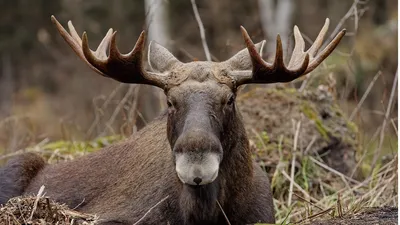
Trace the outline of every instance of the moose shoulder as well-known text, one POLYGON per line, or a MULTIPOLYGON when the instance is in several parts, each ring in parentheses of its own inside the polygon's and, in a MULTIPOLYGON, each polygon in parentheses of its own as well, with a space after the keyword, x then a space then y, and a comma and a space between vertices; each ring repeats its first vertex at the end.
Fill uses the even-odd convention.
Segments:
POLYGON ((322 51, 318 53, 329 24, 328 19, 310 50, 304 52, 304 40, 296 26, 294 30, 296 44, 288 66, 284 66, 282 45, 278 35, 275 61, 271 64, 264 61, 260 55, 264 42, 254 45, 243 27, 242 32, 247 48, 241 51, 225 62, 198 62, 182 63, 163 47, 153 42, 149 45, 148 60, 152 71, 145 71, 143 63, 145 36, 143 31, 133 49, 129 54, 121 54, 116 47, 115 34, 111 28, 95 52, 89 49, 86 33, 81 39, 69 21, 69 34, 54 17, 51 18, 62 36, 80 58, 99 74, 121 82, 152 85, 163 89, 168 99, 168 110, 140 131, 125 141, 72 161, 45 166, 43 160, 34 155, 24 155, 15 159, 0 170, 0 203, 11 197, 23 194, 35 194, 43 184, 48 197, 82 211, 97 214, 100 218, 100 224, 132 224, 142 219, 140 224, 227 224, 227 218, 231 224, 247 224, 260 222, 271 223, 275 221, 271 191, 267 175, 253 162, 243 123, 235 105, 236 90, 242 84, 261 83, 288 82, 312 71, 332 52, 345 34, 344 29, 322 51), (155 205, 151 212, 144 218, 145 213, 155 205))

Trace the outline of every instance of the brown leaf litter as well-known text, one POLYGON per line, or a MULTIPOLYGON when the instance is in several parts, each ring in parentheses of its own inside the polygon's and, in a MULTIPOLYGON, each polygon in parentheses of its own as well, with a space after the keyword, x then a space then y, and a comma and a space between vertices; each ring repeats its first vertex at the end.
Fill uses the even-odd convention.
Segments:
POLYGON ((42 225, 48 224, 67 225, 92 225, 96 223, 97 217, 93 215, 82 213, 69 208, 65 205, 57 203, 46 197, 16 197, 9 200, 5 205, 1 205, 0 212, 0 225, 19 225, 23 224, 42 225))

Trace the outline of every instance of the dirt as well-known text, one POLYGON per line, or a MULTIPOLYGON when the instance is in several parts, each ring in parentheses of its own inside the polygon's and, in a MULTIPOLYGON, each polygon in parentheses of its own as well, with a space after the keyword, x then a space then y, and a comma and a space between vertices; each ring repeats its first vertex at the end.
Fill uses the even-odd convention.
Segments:
MULTIPOLYGON (((79 225, 92 225, 96 224, 96 216, 78 212, 68 208, 65 205, 59 204, 43 197, 38 198, 36 197, 18 197, 9 200, 5 205, 0 207, 0 224, 14 225, 27 224, 33 224, 42 225, 49 224, 70 225, 74 224, 79 225)), ((384 207, 382 208, 369 208, 362 210, 362 212, 338 218, 302 223, 302 225, 391 225, 397 224, 397 216, 398 218, 397 208, 391 207, 384 207)))
POLYGON ((323 89, 319 89, 312 91, 299 92, 295 89, 278 86, 274 88, 256 88, 238 96, 238 106, 242 114, 246 129, 251 139, 258 149, 258 160, 263 161, 267 165, 273 166, 274 163, 279 161, 278 150, 280 147, 284 153, 291 152, 293 149, 297 122, 300 122, 297 150, 300 154, 316 154, 322 157, 327 165, 347 175, 351 175, 356 164, 355 155, 358 145, 357 138, 357 129, 356 125, 349 121, 336 103, 333 96, 330 92, 323 89))
POLYGON ((309 223, 303 225, 393 225, 398 224, 398 209, 393 207, 384 207, 382 208, 369 208, 363 212, 343 217, 344 218, 338 218, 327 220, 316 221, 309 223))

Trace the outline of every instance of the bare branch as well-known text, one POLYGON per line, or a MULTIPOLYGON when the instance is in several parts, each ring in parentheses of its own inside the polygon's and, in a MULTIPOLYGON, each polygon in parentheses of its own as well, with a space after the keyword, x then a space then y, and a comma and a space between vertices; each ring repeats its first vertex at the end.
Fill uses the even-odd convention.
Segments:
POLYGON ((218 200, 216 201, 224 216, 226 221, 228 224, 228 225, 232 225, 231 224, 228 218, 223 209, 218 200))
POLYGON ((138 221, 133 224, 134 225, 136 225, 140 223, 151 211, 167 199, 169 198, 169 195, 168 195, 153 206, 142 216, 144 217, 141 217, 138 221))
POLYGON ((372 89, 376 81, 381 75, 382 74, 381 71, 378 71, 378 72, 374 77, 372 81, 370 83, 367 89, 362 97, 360 101, 356 107, 351 114, 349 118, 350 121, 352 121, 354 117, 362 105, 368 95, 372 89))
POLYGON ((294 145, 292 154, 291 171, 291 175, 289 191, 288 204, 288 206, 289 208, 292 203, 293 188, 294 182, 295 168, 296 160, 296 156, 298 141, 301 124, 301 121, 298 121, 296 125, 296 128, 294 138, 294 145))
POLYGON ((387 107, 387 108, 383 122, 381 131, 380 135, 380 139, 378 148, 375 150, 374 157, 372 162, 371 171, 371 175, 377 163, 378 159, 381 155, 382 151, 382 147, 384 139, 386 125, 388 120, 389 120, 389 116, 391 112, 391 108, 393 104, 393 101, 395 97, 397 83, 398 77, 398 70, 397 70, 395 75, 389 101, 387 107))
POLYGON ((202 42, 202 43, 206 57, 207 61, 211 61, 211 56, 206 40, 204 27, 199 14, 195 0, 191 0, 191 2, 194 14, 199 27, 200 34, 202 42))

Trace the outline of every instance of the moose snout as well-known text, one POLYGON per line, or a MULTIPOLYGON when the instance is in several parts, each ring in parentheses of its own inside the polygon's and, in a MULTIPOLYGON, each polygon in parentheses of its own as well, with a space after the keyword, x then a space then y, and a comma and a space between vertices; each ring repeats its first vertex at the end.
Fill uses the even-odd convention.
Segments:
POLYGON ((201 159, 202 160, 192 160, 198 157, 191 157, 191 155, 186 153, 178 153, 176 156, 176 171, 179 178, 183 183, 190 185, 203 185, 211 183, 217 178, 219 169, 220 157, 215 153, 203 153, 201 159))
POLYGON ((192 129, 183 133, 178 139, 173 149, 173 152, 175 160, 175 167, 177 175, 182 183, 190 185, 204 185, 212 182, 218 177, 219 166, 222 159, 222 147, 218 138, 214 135, 212 133, 197 129, 192 129))

